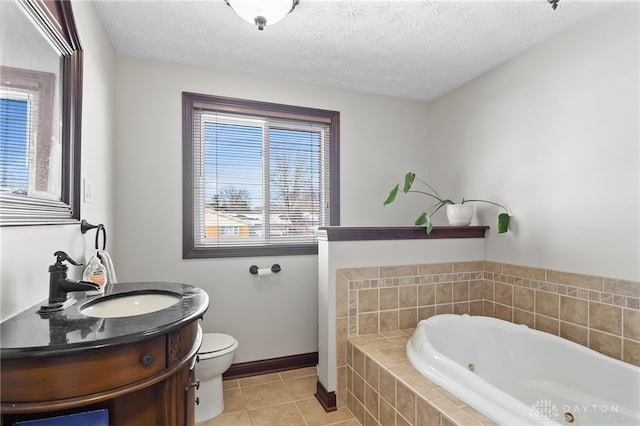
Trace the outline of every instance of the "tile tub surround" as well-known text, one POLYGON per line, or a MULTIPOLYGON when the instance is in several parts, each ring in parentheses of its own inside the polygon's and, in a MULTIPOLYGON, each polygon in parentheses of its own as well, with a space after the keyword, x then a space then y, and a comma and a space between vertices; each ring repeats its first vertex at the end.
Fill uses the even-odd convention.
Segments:
POLYGON ((412 366, 406 355, 405 346, 415 329, 408 329, 358 336, 350 336, 347 343, 346 392, 347 406, 361 424, 365 426, 450 426, 457 425, 464 426, 497 426, 497 424, 423 376, 412 366))
POLYGON ((640 283, 494 262, 477 261, 395 266, 381 266, 339 269, 336 274, 336 347, 338 385, 336 391, 338 408, 347 404, 347 342, 349 337, 390 333, 415 327, 419 320, 441 313, 467 313, 471 315, 485 315, 527 325, 532 328, 558 335, 613 357, 640 366, 640 283))

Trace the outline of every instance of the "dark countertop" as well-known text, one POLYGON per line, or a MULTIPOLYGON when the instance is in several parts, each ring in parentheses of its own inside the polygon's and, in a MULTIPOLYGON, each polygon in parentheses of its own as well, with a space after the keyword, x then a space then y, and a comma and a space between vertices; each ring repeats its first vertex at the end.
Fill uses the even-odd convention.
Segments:
POLYGON ((0 354, 2 360, 29 357, 45 357, 72 354, 81 351, 104 348, 133 343, 166 334, 202 317, 209 307, 209 297, 205 291, 197 287, 186 284, 162 282, 134 282, 113 284, 111 293, 107 288, 105 295, 87 296, 82 293, 71 293, 70 297, 74 294, 78 302, 61 311, 44 315, 36 313, 46 300, 0 323, 0 354), (118 318, 96 318, 83 315, 79 310, 86 303, 97 298, 120 293, 155 290, 174 292, 181 296, 183 300, 172 306, 152 313, 118 318))

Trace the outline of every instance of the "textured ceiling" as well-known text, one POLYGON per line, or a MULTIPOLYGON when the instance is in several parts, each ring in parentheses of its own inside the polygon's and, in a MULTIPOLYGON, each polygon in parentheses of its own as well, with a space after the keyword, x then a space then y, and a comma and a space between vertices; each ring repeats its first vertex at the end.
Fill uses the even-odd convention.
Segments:
POLYGON ((221 0, 180 1, 154 0, 97 0, 96 7, 118 54, 186 64, 220 70, 245 73, 405 98, 429 101, 461 85, 610 5, 608 1, 561 0, 555 11, 546 0, 481 1, 411 0, 382 1, 362 0, 301 0, 299 6, 282 21, 261 31, 241 19, 221 0))

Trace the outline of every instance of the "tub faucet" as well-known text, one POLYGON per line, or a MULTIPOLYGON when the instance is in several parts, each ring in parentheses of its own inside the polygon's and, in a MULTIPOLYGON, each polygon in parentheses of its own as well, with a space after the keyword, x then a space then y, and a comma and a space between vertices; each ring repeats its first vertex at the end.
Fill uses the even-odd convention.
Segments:
POLYGON ((68 279, 67 274, 68 267, 62 262, 67 261, 73 265, 78 266, 83 265, 76 262, 72 259, 63 251, 58 251, 53 254, 57 259, 55 264, 49 266, 50 280, 49 297, 47 305, 42 305, 39 312, 55 312, 63 309, 67 306, 67 293, 75 291, 88 291, 101 289, 99 285, 88 281, 79 281, 68 279))

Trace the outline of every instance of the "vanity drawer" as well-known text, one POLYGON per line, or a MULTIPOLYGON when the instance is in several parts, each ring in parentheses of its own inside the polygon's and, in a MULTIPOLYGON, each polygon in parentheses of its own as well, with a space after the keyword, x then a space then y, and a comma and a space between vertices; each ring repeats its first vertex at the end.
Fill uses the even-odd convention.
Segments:
POLYGON ((136 382, 149 378, 165 370, 167 366, 166 336, 161 336, 156 338, 134 344, 99 350, 88 350, 77 355, 11 360, 3 360, 1 367, 2 371, 1 391, 3 403, 9 402, 13 403, 57 400, 82 396, 109 391, 122 386, 130 386, 136 382))

